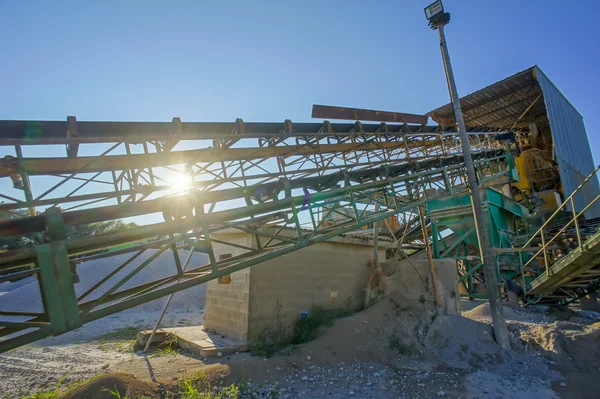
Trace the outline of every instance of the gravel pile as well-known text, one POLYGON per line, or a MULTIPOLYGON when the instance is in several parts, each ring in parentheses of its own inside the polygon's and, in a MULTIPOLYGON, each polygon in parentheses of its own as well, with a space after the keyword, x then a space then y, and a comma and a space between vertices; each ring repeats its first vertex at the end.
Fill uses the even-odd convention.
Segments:
POLYGON ((396 371, 380 363, 369 363, 356 360, 350 363, 343 362, 335 366, 324 366, 312 365, 309 361, 295 373, 284 376, 272 382, 268 382, 256 387, 257 397, 274 397, 276 392, 279 398, 314 398, 331 397, 342 398, 346 397, 367 398, 391 398, 438 397, 459 397, 462 390, 459 373, 451 371, 447 372, 424 370, 402 370, 396 371))
POLYGON ((277 366, 272 370, 273 378, 255 383, 250 378, 247 383, 252 393, 248 398, 280 398, 289 399, 330 397, 335 398, 438 398, 442 397, 455 398, 477 398, 494 399, 499 398, 532 399, 552 398, 556 397, 550 386, 552 380, 559 377, 540 362, 525 360, 514 361, 500 367, 474 369, 468 370, 436 366, 424 361, 413 363, 411 368, 399 368, 378 362, 366 362, 358 360, 323 366, 307 360, 292 370, 277 366))
MULTIPOLYGON (((33 279, 24 279, 27 283, 3 295, 0 304, 0 310, 41 312, 43 309, 38 280, 33 279)), ((77 269, 81 281, 75 285, 77 296, 81 295, 100 281, 130 257, 131 253, 91 261, 80 264, 77 269)), ((156 280, 177 273, 172 251, 165 251, 121 287, 118 291, 156 280)), ((206 286, 202 284, 174 294, 169 308, 191 311, 204 308, 206 286)), ((127 266, 113 276, 93 293, 86 297, 86 301, 100 296, 121 279, 126 276, 143 262, 152 256, 157 251, 153 249, 146 251, 127 266)), ((151 311, 161 310, 166 299, 162 298, 140 305, 135 310, 151 311)), ((207 255, 195 253, 188 268, 191 268, 206 264, 208 260, 207 255)), ((179 251, 179 255, 183 262, 188 255, 188 251, 179 251)), ((16 281, 5 288, 12 288, 13 284, 24 284, 16 281)))

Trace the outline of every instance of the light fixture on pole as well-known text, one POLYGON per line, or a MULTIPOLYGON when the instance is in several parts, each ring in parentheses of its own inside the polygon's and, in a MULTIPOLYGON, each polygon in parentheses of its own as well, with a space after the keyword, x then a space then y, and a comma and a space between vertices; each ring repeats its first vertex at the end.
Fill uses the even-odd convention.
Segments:
POLYGON ((424 10, 426 17, 429 22, 429 26, 433 29, 436 29, 440 26, 446 25, 450 20, 450 13, 444 12, 444 8, 441 0, 438 0, 426 7, 424 10))
POLYGON ((443 3, 439 0, 426 7, 424 11, 431 28, 439 31, 440 46, 451 100, 461 142, 465 167, 473 205, 475 226, 477 231, 481 252, 481 260, 486 282, 495 338, 497 343, 505 349, 510 349, 510 341, 505 322, 496 272, 495 261, 495 255, 491 247, 487 230, 487 218, 483 213, 482 199, 473 162, 467 133, 449 55, 444 32, 444 26, 450 22, 450 14, 444 11, 443 3))

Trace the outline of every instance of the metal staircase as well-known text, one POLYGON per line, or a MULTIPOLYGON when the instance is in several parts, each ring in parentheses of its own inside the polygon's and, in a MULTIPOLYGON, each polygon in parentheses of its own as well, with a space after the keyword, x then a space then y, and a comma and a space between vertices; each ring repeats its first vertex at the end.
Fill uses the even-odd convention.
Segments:
POLYGON ((600 230, 596 219, 586 220, 583 214, 600 199, 599 195, 581 210, 577 211, 575 207, 575 198, 586 184, 592 184, 597 177, 600 166, 582 182, 582 183, 546 221, 522 247, 529 247, 533 244, 538 244, 539 249, 533 253, 524 249, 520 250, 521 268, 521 275, 524 282, 526 303, 531 304, 535 303, 557 305, 565 305, 600 289, 600 230), (565 215, 571 216, 565 221, 565 215))

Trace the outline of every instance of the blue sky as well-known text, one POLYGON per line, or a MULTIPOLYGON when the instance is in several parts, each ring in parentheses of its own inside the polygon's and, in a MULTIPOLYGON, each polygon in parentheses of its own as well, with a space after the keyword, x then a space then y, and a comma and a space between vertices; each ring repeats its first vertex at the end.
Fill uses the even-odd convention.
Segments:
MULTIPOLYGON (((428 28, 422 10, 430 0, 324 1, 165 1, 0 1, 0 119, 38 119, 65 120, 67 115, 74 115, 80 120, 126 120, 169 121, 176 115, 184 121, 234 121, 237 117, 249 121, 308 121, 313 103, 424 113, 449 101, 436 34, 428 28)), ((502 1, 445 0, 446 9, 453 15, 446 32, 460 94, 464 95, 537 63, 584 116, 594 155, 600 152, 600 140, 598 136, 600 79, 598 71, 598 37, 593 31, 600 8, 599 2, 586 0, 565 2, 506 0, 502 1)))

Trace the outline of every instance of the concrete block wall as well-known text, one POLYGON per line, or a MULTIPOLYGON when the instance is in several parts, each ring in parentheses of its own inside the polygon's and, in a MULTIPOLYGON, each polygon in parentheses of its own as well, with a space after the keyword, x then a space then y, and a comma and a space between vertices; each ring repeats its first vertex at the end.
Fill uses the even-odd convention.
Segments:
MULTIPOLYGON (((345 308, 347 301, 353 309, 357 309, 364 303, 365 287, 370 271, 367 263, 373 259, 373 248, 369 246, 323 242, 252 267, 250 281, 250 306, 248 336, 249 341, 257 338, 264 329, 274 324, 277 302, 281 305, 282 321, 291 326, 299 319, 302 311, 309 311, 314 306, 321 306, 327 308, 345 308)), ((379 255, 383 260, 385 256, 383 249, 379 255)))
MULTIPOLYGON (((205 328, 239 340, 250 341, 258 337, 265 328, 274 324, 276 317, 275 311, 278 301, 281 306, 282 321, 291 326, 299 319, 301 310, 309 310, 315 305, 332 308, 344 308, 349 297, 352 308, 359 308, 364 302, 365 288, 369 273, 368 262, 373 259, 373 247, 368 245, 349 244, 337 241, 318 243, 306 248, 231 274, 231 284, 221 284, 215 279, 207 284, 205 315, 205 328)), ((233 234, 219 237, 224 241, 246 246, 253 247, 253 236, 246 234, 233 234)), ((244 253, 243 249, 224 245, 214 244, 216 258, 227 253, 234 256, 244 253)), ((384 248, 379 251, 380 259, 385 259, 384 248)))
MULTIPOLYGON (((252 268, 247 268, 231 274, 231 282, 227 284, 220 284, 218 280, 212 280, 207 283, 204 325, 206 329, 216 331, 226 336, 240 340, 246 340, 248 332, 250 275, 252 268)), ((239 248, 221 244, 213 243, 216 259, 226 255, 235 256, 243 254, 245 250, 239 248)), ((228 242, 249 247, 251 243, 250 235, 245 234, 231 234, 221 238, 228 242)))

